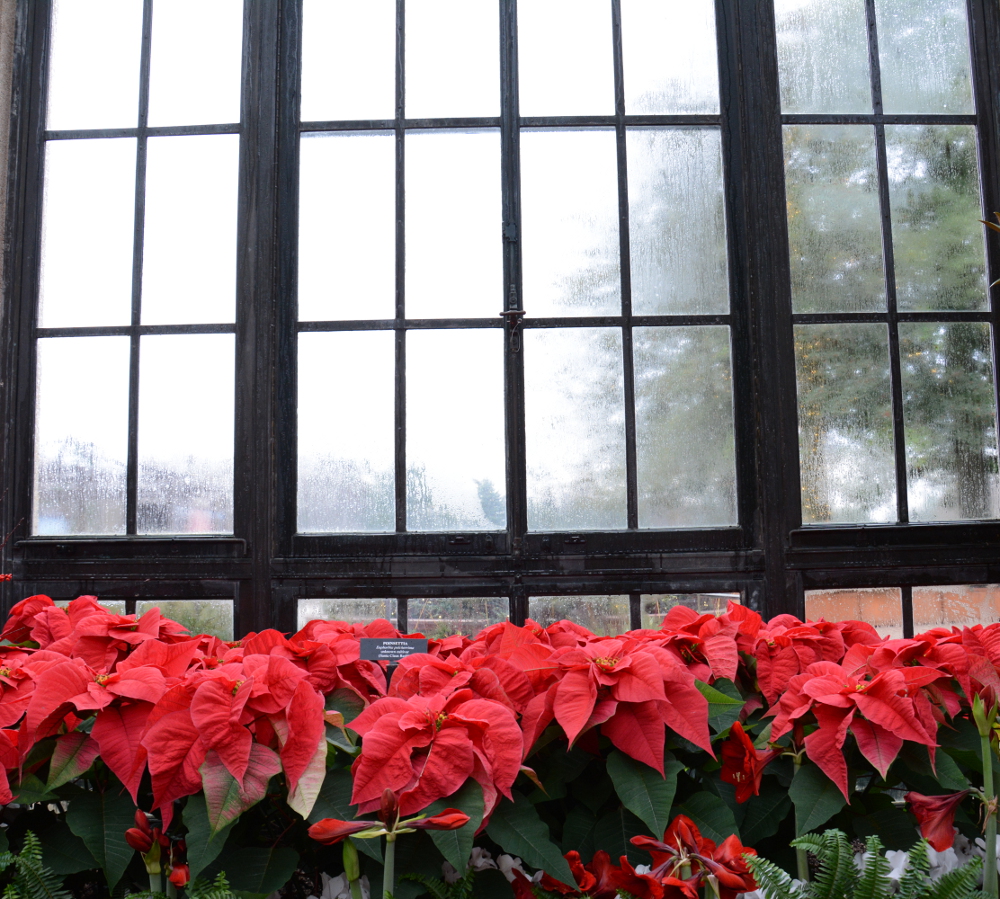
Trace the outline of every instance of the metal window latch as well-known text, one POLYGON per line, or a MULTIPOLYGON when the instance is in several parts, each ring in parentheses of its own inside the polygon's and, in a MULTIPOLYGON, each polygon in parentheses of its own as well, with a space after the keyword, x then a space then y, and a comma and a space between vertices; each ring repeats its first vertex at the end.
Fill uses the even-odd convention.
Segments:
POLYGON ((519 353, 521 346, 520 332, 521 324, 525 311, 519 307, 516 286, 512 283, 509 288, 508 297, 508 309, 499 314, 508 321, 510 336, 510 348, 512 353, 519 353))

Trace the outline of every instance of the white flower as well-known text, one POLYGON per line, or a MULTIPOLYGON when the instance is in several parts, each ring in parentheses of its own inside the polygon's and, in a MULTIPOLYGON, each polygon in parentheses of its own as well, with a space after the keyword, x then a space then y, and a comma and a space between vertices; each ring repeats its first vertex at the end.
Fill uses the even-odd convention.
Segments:
MULTIPOLYGON (((344 873, 332 878, 325 873, 321 874, 323 888, 319 897, 310 897, 310 899, 352 899, 349 881, 344 873)), ((370 899, 370 887, 367 875, 360 880, 363 899, 370 899)))
POLYGON ((909 863, 909 853, 901 850, 887 850, 885 856, 890 865, 890 870, 888 874, 890 880, 899 882, 904 874, 909 863))
POLYGON ((526 877, 528 876, 523 867, 521 859, 504 854, 501 854, 496 861, 497 867, 509 882, 513 882, 515 878, 513 872, 518 871, 526 877))

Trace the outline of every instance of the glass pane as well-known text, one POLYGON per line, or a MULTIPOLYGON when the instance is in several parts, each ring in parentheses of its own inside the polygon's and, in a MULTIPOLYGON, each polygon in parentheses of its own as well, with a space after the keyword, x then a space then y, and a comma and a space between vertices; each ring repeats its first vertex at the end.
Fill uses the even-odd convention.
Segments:
POLYGON ((805 590, 805 605, 806 619, 812 621, 823 620, 833 622, 848 620, 859 620, 871 624, 882 638, 898 639, 903 636, 901 591, 897 588, 854 588, 850 589, 805 590))
POLYGON ((775 0, 775 11, 782 112, 787 113, 872 113, 865 0, 775 0))
POLYGON ((737 524, 732 369, 728 327, 639 328, 634 329, 637 474, 639 526, 645 528, 731 526, 737 524))
POLYGON ((871 126, 831 125, 786 126, 784 130, 787 205, 793 302, 795 312, 856 312, 884 310, 886 306, 881 245, 881 232, 874 136, 871 126))
POLYGON ((716 113, 719 109, 719 93, 714 0, 687 0, 682 4, 666 4, 658 0, 621 0, 625 101, 626 114, 679 114, 716 113))
POLYGON ((533 530, 625 528, 626 524, 626 484, 622 350, 620 330, 609 328, 576 328, 569 330, 529 330, 524 334, 525 374, 525 420, 527 471, 528 527, 533 530))
MULTIPOLYGON (((126 602, 123 600, 113 600, 101 599, 99 603, 100 606, 113 614, 122 615, 126 615, 126 602)), ((57 607, 66 608, 70 604, 71 600, 55 600, 54 603, 57 607)))
POLYGON ((42 535, 124 534, 125 528, 125 499, 128 428, 129 339, 124 337, 41 338, 37 343, 37 380, 32 533, 42 535))
POLYGON ((238 167, 239 137, 235 135, 152 137, 148 142, 143 270, 142 324, 231 322, 235 320, 238 167))
POLYGON ((298 365, 298 531, 303 532, 374 532, 395 530, 394 453, 394 333, 390 331, 300 333, 298 365))
POLYGON ((509 620, 509 602, 507 598, 478 598, 409 598, 408 603, 407 625, 409 633, 419 632, 430 638, 440 639, 455 634, 462 634, 473 637, 487 626, 509 620))
POLYGON ((989 325, 978 323, 899 324, 909 506, 911 521, 1000 518, 998 505, 997 448, 992 356, 989 325))
POLYGON ((724 313, 729 310, 726 237, 720 133, 717 129, 628 129, 627 136, 632 305, 635 314, 691 314, 724 313))
POLYGON ((407 119, 441 117, 498 116, 500 111, 499 62, 500 54, 499 25, 500 14, 497 0, 408 0, 406 7, 406 111, 407 119))
POLYGON ((898 308, 902 310, 977 310, 987 308, 985 261, 976 146, 975 129, 970 126, 885 126, 898 308))
POLYGON ((702 593, 698 594, 677 594, 641 595, 641 628, 657 630, 662 626, 664 617, 674 606, 685 606, 701 614, 710 613, 718 616, 726 611, 730 602, 741 604, 741 597, 740 593, 702 593))
POLYGON ((139 600, 136 605, 136 615, 140 616, 152 608, 159 608, 163 615, 182 624, 190 634, 210 634, 227 641, 234 640, 234 609, 232 600, 209 600, 139 600))
POLYGON ((530 316, 609 314, 620 314, 620 253, 618 224, 617 153, 614 131, 597 129, 584 131, 522 131, 520 144, 521 172, 524 307, 530 316))
POLYGON ((40 283, 40 325, 44 327, 64 327, 126 324, 130 323, 134 232, 136 140, 126 139, 50 141, 45 144, 45 172, 40 283))
POLYGON ((875 0, 884 112, 889 113, 970 113, 974 111, 971 87, 968 28, 965 0, 875 0))
POLYGON ((67 129, 135 127, 138 120, 139 78, 143 0, 105 0, 101 4, 81 3, 77 0, 53 0, 47 109, 47 127, 51 130, 67 129))
POLYGON ((494 530, 506 527, 504 430, 503 332, 498 329, 481 330, 411 331, 407 334, 407 530, 494 530))
POLYGON ((518 37, 519 93, 520 114, 526 116, 614 114, 614 103, 611 8, 607 0, 520 0, 517 5, 518 37))
POLYGON ((409 318, 450 317, 495 317, 503 307, 502 222, 500 164, 500 137, 498 131, 409 133, 406 138, 406 313, 409 318))
POLYGON ((149 95, 149 126, 236 123, 240 121, 240 99, 243 34, 243 0, 162 0, 154 4, 149 95))
POLYGON ((597 595, 593 596, 536 596, 530 598, 528 617, 542 625, 547 626, 561 620, 568 620, 585 627, 598 636, 616 636, 631 630, 630 604, 628 595, 597 595))
POLYGON ((301 121, 392 119, 395 114, 396 0, 303 0, 301 115, 301 121))
POLYGON ((139 415, 137 525, 139 533, 229 533, 233 532, 234 442, 234 336, 229 334, 144 336, 140 344, 139 415))
POLYGON ((331 134, 313 133, 303 135, 300 147, 299 242, 299 320, 386 319, 395 317, 395 145, 391 134, 331 134))
POLYGON ((298 601, 297 625, 300 630, 311 620, 342 621, 351 624, 367 624, 376 619, 385 619, 395 625, 397 620, 397 601, 393 599, 307 599, 298 601))
POLYGON ((897 517, 893 429, 887 328, 881 324, 796 325, 795 331, 802 511, 804 523, 896 521, 897 517))
POLYGON ((912 593, 914 633, 919 634, 932 628, 941 627, 947 628, 972 626, 976 624, 990 624, 1000 621, 1000 584, 978 584, 974 585, 956 585, 932 587, 914 587, 912 593))

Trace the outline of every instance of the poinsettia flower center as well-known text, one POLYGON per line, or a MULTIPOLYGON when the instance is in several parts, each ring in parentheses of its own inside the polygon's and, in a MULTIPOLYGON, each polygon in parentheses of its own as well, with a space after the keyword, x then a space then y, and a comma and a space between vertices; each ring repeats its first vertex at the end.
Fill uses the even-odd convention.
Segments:
POLYGON ((604 671, 610 671, 614 669, 619 659, 607 657, 602 657, 595 659, 595 664, 604 671))
POLYGON ((237 680, 234 684, 231 691, 232 695, 236 696, 237 692, 244 682, 243 680, 237 680))
POLYGON ((104 674, 100 674, 95 676, 95 682, 100 685, 104 685, 109 679, 111 675, 104 674))

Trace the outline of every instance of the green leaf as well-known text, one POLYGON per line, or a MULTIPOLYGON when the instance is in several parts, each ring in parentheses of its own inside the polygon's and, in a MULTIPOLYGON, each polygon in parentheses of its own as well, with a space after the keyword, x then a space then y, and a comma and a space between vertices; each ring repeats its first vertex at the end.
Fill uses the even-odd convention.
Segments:
MULTIPOLYGON (((52 824, 37 832, 42 848, 44 864, 57 875, 62 877, 98 867, 97 863, 81 839, 72 832, 63 820, 50 815, 52 824)), ((6 850, 6 836, 4 831, 4 850, 6 850)))
POLYGON ((269 779, 281 770, 280 759, 274 751, 258 743, 252 743, 250 757, 242 784, 233 777, 214 750, 209 750, 200 769, 212 835, 218 833, 266 795, 269 779))
POLYGON ((532 867, 543 869, 551 876, 570 886, 575 886, 576 882, 571 870, 559 849, 550 839, 548 826, 542 822, 535 807, 519 792, 513 791, 514 802, 502 800, 494 811, 486 832, 505 852, 520 857, 532 867))
POLYGON ((469 815, 470 821, 459 829, 452 831, 427 831, 429 835, 446 860, 459 872, 465 872, 471 854, 475 833, 482 822, 485 809, 482 787, 470 777, 458 791, 445 799, 438 800, 431 804, 426 811, 430 815, 437 814, 448 808, 455 808, 469 815))
POLYGON ((293 849, 286 847, 268 847, 245 847, 231 850, 227 849, 219 857, 217 863, 226 876, 233 890, 258 896, 265 896, 283 887, 291 878, 299 862, 299 854, 293 849))
POLYGON ((792 804, 786 791, 779 789, 772 789, 751 798, 745 805, 745 812, 740 826, 741 840, 745 845, 754 846, 758 842, 777 833, 782 823, 791 810, 792 804))
POLYGON ((624 806, 646 824, 651 834, 659 839, 667 828, 670 820, 670 811, 676 790, 677 774, 685 768, 682 763, 671 757, 665 764, 665 778, 650 767, 616 750, 611 753, 607 762, 607 769, 619 798, 624 806))
POLYGON ((600 818, 595 828, 594 839, 596 847, 606 850, 615 861, 625 854, 632 864, 648 863, 649 857, 647 853, 632 844, 630 840, 635 836, 645 835, 644 823, 625 808, 618 808, 600 818))
POLYGON ((82 791, 71 799, 66 818, 70 829, 81 839, 105 873, 110 889, 114 889, 132 858, 134 851, 125 841, 125 831, 134 825, 135 806, 127 794, 109 790, 103 793, 82 791))
POLYGON ((735 684, 727 679, 717 679, 713 685, 709 685, 700 681, 695 681, 695 685, 708 702, 708 717, 709 725, 715 733, 720 733, 728 729, 737 720, 745 702, 735 684))
POLYGON ((183 812, 183 821, 188 830, 186 841, 188 862, 192 882, 196 879, 206 867, 216 859, 223 849, 232 824, 226 825, 216 832, 212 830, 205 796, 200 793, 189 798, 183 812))
MULTIPOLYGON (((328 770, 312 810, 307 820, 311 825, 325 818, 334 818, 340 820, 354 820, 357 816, 357 808, 349 803, 353 789, 353 780, 349 771, 345 769, 328 770)), ((383 861, 381 839, 354 840, 359 851, 380 863, 383 861)))
POLYGON ((680 806, 675 809, 676 813, 685 814, 695 823, 702 835, 718 843, 733 834, 740 835, 733 813, 723 799, 716 795, 706 791, 694 794, 680 806))
POLYGON ((591 858, 597 847, 595 843, 595 831, 598 820, 596 813, 583 805, 579 804, 572 806, 566 817, 563 828, 562 846, 564 853, 576 849, 583 858, 591 858))
POLYGON ((789 795, 795 808, 796 822, 796 836, 802 836, 815 830, 824 824, 847 803, 840 790, 816 765, 807 763, 797 769, 789 790, 789 795))
POLYGON ((53 751, 50 764, 47 788, 53 790, 84 774, 88 770, 99 753, 99 747, 96 741, 86 733, 75 731, 60 738, 57 742, 53 751))
POLYGON ((57 801, 59 797, 50 791, 40 779, 31 773, 23 776, 17 785, 11 785, 13 796, 13 802, 22 805, 29 805, 39 802, 52 802, 57 801))
POLYGON ((365 702, 354 692, 345 688, 340 688, 327 695, 325 702, 325 710, 339 712, 347 725, 365 709, 365 702))

